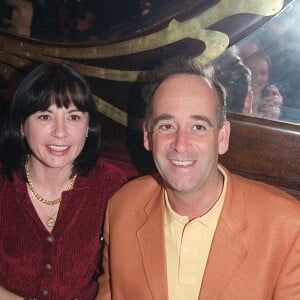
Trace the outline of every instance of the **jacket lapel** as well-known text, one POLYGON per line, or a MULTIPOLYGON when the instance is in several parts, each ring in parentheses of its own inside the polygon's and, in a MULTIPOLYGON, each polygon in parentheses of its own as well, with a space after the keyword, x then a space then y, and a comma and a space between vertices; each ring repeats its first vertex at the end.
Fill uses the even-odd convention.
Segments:
POLYGON ((137 236, 142 256, 143 263, 146 276, 153 298, 157 300, 161 299, 162 300, 168 299, 167 286, 167 277, 165 253, 164 234, 164 193, 162 188, 158 188, 148 203, 145 207, 145 213, 146 221, 142 227, 137 232, 137 236))
POLYGON ((248 226, 246 217, 244 197, 242 191, 238 187, 233 190, 232 178, 230 174, 227 173, 228 181, 226 196, 223 207, 216 230, 209 255, 200 293, 199 300, 210 299, 222 299, 222 295, 230 284, 231 281, 238 271, 240 266, 248 255, 247 243, 245 234, 248 226))

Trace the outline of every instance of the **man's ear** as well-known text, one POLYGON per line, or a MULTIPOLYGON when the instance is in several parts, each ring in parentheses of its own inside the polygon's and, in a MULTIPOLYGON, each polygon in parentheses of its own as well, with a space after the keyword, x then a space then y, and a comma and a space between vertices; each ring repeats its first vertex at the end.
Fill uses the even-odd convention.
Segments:
POLYGON ((149 151, 153 150, 152 149, 152 136, 151 132, 148 131, 147 127, 146 122, 144 122, 143 127, 144 146, 145 149, 149 151))
POLYGON ((222 127, 219 132, 218 141, 218 151, 220 155, 221 155, 227 152, 229 146, 230 130, 230 123, 229 121, 225 121, 223 126, 222 127))

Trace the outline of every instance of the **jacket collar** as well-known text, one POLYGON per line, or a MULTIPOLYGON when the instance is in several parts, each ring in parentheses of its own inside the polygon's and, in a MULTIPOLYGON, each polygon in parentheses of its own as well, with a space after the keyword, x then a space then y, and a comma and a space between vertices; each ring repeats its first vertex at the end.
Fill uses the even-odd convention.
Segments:
POLYGON ((144 208, 145 223, 137 232, 137 236, 140 249, 142 255, 142 259, 147 280, 154 299, 168 299, 168 292, 166 262, 164 236, 164 212, 165 206, 163 189, 160 185, 150 199, 144 208))
POLYGON ((221 299, 223 294, 241 265, 248 255, 248 247, 245 239, 245 235, 248 225, 246 215, 245 200, 242 189, 238 186, 233 184, 233 175, 226 170, 228 181, 227 191, 223 207, 216 230, 208 259, 200 292, 199 299, 221 299))
MULTIPOLYGON (((205 271, 200 292, 199 299, 220 299, 224 293, 248 254, 248 246, 245 237, 248 225, 246 214, 245 200, 242 189, 234 183, 233 175, 224 168, 226 172, 228 180, 227 191, 221 213, 213 240, 205 271)), ((137 232, 137 236, 139 244, 146 276, 151 291, 154 299, 168 299, 168 289, 165 250, 164 235, 164 212, 165 206, 164 195, 164 191, 160 182, 158 187, 144 207, 144 223, 137 232)))

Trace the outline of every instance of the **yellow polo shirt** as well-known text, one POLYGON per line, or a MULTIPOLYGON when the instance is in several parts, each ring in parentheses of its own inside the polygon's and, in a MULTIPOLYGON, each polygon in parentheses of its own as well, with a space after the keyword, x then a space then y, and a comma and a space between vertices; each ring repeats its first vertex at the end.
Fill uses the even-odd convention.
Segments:
POLYGON ((198 299, 204 272, 214 234, 221 211, 226 193, 227 181, 226 175, 220 165, 219 170, 222 174, 224 178, 224 183, 222 192, 216 204, 204 215, 190 221, 187 216, 179 216, 170 206, 166 191, 165 195, 166 208, 165 213, 165 243, 166 249, 167 271, 168 288, 169 300, 181 300, 186 299, 191 300, 198 299))

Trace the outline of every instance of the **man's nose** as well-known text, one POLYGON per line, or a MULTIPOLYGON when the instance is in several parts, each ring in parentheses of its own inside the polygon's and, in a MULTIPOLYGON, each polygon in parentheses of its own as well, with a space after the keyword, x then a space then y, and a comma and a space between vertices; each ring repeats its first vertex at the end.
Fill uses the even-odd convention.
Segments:
POLYGON ((179 129, 181 130, 178 130, 175 136, 175 138, 173 143, 173 147, 176 152, 180 153, 184 153, 190 146, 190 136, 188 131, 183 129, 179 129))

